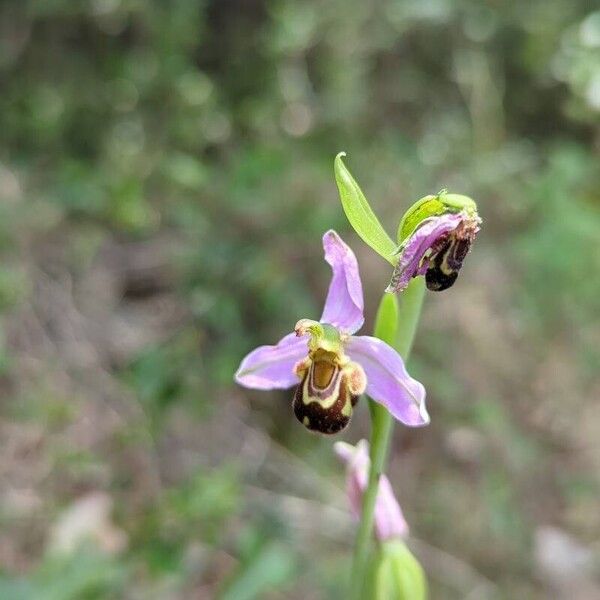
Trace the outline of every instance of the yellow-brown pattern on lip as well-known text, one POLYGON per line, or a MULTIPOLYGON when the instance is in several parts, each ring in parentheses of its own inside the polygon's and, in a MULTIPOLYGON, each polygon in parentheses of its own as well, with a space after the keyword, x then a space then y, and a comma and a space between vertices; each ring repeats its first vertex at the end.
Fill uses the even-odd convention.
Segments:
POLYGON ((318 349, 296 366, 296 372, 302 379, 294 394, 293 407, 296 417, 307 429, 326 434, 334 434, 345 428, 350 421, 353 408, 366 387, 366 377, 362 368, 357 364, 350 361, 343 355, 318 349))

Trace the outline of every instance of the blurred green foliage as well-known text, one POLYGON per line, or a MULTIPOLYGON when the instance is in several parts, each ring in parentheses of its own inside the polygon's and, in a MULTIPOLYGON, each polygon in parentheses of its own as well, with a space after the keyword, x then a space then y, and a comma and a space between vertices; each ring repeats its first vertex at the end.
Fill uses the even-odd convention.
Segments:
MULTIPOLYGON (((600 15, 586 0, 483 3, 474 0, 266 1, 25 0, 0 3, 0 271, 2 430, 7 440, 0 516, 1 598, 60 600, 88 598, 336 598, 345 575, 344 534, 332 541, 317 520, 331 502, 330 481, 342 485, 328 458, 330 441, 303 437, 293 427, 287 395, 245 393, 230 382, 241 356, 259 343, 274 342, 301 317, 317 317, 328 277, 318 240, 326 228, 335 227, 357 248, 364 275, 370 319, 389 274, 350 233, 338 202, 333 177, 333 158, 340 149, 390 235, 410 202, 444 187, 476 198, 485 224, 459 286, 429 301, 411 369, 427 385, 433 423, 426 431, 400 433, 393 476, 415 535, 459 557, 492 582, 489 597, 545 598, 549 592, 531 565, 534 528, 550 521, 589 542, 600 532, 595 503, 600 483, 590 452, 600 427, 589 406, 598 393, 600 225, 597 122, 600 108, 600 15), (115 519, 130 541, 120 557, 92 549, 59 558, 43 548, 55 517, 81 494, 99 488, 116 500, 115 519), (31 503, 11 500, 15 492, 31 494, 31 503)), ((468 579, 455 585, 432 572, 432 597, 463 598, 472 586, 468 579)), ((366 427, 359 412, 350 436, 364 435, 366 427)))
POLYGON ((0 595, 7 600, 22 600, 26 598, 37 598, 45 600, 90 600, 108 598, 117 598, 123 589, 125 570, 115 559, 107 557, 92 550, 83 549, 79 554, 64 558, 49 558, 40 566, 38 572, 29 580, 0 580, 0 595))

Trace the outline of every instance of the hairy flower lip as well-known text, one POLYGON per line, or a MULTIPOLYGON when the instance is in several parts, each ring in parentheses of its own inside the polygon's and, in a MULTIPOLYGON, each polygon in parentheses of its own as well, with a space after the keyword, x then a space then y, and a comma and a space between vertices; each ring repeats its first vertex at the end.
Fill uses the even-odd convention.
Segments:
MULTIPOLYGON (((377 338, 353 335, 364 321, 362 285, 355 255, 334 230, 324 233, 323 242, 325 258, 332 268, 332 277, 320 321, 301 319, 296 324, 294 332, 287 335, 275 346, 262 346, 252 351, 243 359, 235 376, 236 381, 243 386, 258 389, 269 389, 288 388, 298 384, 298 377, 305 379, 305 371, 320 350, 330 352, 338 357, 339 367, 356 362, 364 371, 366 393, 375 401, 386 407, 394 417, 410 427, 422 426, 429 423, 429 417, 425 408, 425 390, 422 384, 410 377, 400 356, 392 347, 377 338), (304 337, 310 334, 308 341, 304 337)), ((354 389, 363 390, 358 377, 354 389)))

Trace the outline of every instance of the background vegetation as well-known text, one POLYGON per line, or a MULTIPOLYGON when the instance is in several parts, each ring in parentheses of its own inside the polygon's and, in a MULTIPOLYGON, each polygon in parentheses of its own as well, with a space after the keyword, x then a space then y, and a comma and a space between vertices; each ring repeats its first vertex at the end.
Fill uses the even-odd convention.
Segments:
MULTIPOLYGON (((369 325, 390 270, 350 232, 338 202, 331 169, 339 150, 392 233, 409 202, 445 187, 478 200, 485 226, 458 284, 446 294, 429 295, 411 369, 428 387, 431 427, 396 431, 390 475, 412 528, 413 547, 430 575, 433 599, 599 598, 600 365, 600 204, 598 166, 600 91, 600 15, 587 0, 541 0, 498 2, 437 0, 309 1, 279 0, 24 0, 0 4, 0 587, 3 600, 156 599, 340 598, 354 528, 348 516, 341 468, 332 457, 331 440, 307 435, 291 414, 289 393, 254 393, 234 387, 231 377, 242 355, 259 343, 274 342, 302 316, 317 316, 330 273, 321 256, 320 235, 333 226, 355 247, 365 279, 369 325)), ((364 404, 343 438, 353 442, 369 432, 364 404)))

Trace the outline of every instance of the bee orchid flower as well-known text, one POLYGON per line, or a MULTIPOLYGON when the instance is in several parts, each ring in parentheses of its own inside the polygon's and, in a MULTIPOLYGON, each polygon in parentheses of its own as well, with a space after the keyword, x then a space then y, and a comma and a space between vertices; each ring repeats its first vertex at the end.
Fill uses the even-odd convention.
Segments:
POLYGON ((481 220, 474 201, 467 197, 442 191, 436 196, 427 196, 416 203, 406 214, 399 228, 400 245, 396 252, 398 260, 389 285, 386 291, 392 293, 399 292, 405 289, 412 278, 424 275, 427 288, 433 291, 442 291, 451 287, 456 280, 463 263, 480 229, 481 220))
POLYGON ((364 323, 364 306, 362 286, 356 256, 335 231, 331 230, 323 235, 324 258, 332 268, 332 277, 320 321, 302 319, 296 324, 294 332, 285 336, 275 345, 259 346, 243 359, 235 376, 236 381, 244 387, 266 390, 296 387, 293 399, 293 409, 297 418, 307 429, 326 434, 337 433, 347 426, 352 416, 353 409, 360 395, 365 392, 374 400, 386 407, 395 418, 409 426, 428 425, 429 419, 425 406, 425 388, 408 374, 402 358, 391 346, 374 337, 354 335, 364 323))

